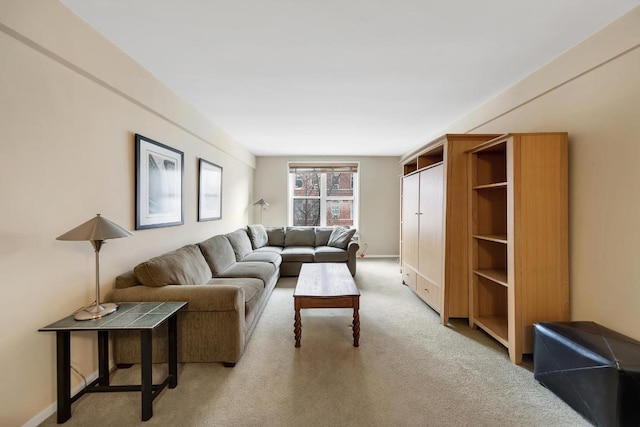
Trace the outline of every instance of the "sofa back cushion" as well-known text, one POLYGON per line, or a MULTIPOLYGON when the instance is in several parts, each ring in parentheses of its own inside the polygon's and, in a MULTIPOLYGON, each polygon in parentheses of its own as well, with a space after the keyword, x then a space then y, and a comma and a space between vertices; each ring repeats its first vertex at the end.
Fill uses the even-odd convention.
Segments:
POLYGON ((253 248, 246 229, 239 229, 231 233, 225 234, 231 244, 234 251, 236 257, 236 261, 239 261, 247 255, 252 252, 253 248))
POLYGON ((336 227, 332 232, 332 233, 326 246, 334 247, 342 249, 346 249, 348 245, 355 233, 357 229, 350 229, 342 227, 336 227))
POLYGON ((248 225, 247 229, 252 246, 254 250, 266 246, 268 242, 268 237, 267 232, 265 228, 262 224, 256 224, 254 225, 248 225))
POLYGON ((315 246, 315 227, 287 227, 285 235, 285 247, 296 246, 315 246))
POLYGON ((315 230, 315 246, 318 247, 323 246, 327 246, 330 237, 335 227, 317 227, 315 230))
POLYGON ((285 243, 285 229, 282 227, 267 227, 266 230, 268 237, 268 245, 271 246, 284 247, 285 243))
POLYGON ((202 242, 198 243, 198 245, 214 277, 218 276, 230 267, 236 262, 236 257, 232 246, 227 237, 223 235, 219 235, 210 238, 202 242))
POLYGON ((142 284, 151 287, 159 287, 169 285, 199 285, 206 284, 212 277, 212 273, 203 256, 199 248, 195 245, 188 245, 178 249, 150 259, 137 265, 134 269, 135 274, 142 284))

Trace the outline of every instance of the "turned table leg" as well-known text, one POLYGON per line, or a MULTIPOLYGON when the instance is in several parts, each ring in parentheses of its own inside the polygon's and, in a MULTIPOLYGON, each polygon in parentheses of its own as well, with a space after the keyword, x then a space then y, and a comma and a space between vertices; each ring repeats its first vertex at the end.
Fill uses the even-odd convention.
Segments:
POLYGON ((301 323, 300 308, 297 300, 296 299, 295 306, 295 320, 294 325, 295 343, 295 347, 298 348, 300 347, 301 333, 301 323))
POLYGON ((353 346, 358 348, 359 344, 360 327, 359 312, 359 297, 353 297, 353 311, 354 309, 353 318, 353 337, 354 341, 353 346))

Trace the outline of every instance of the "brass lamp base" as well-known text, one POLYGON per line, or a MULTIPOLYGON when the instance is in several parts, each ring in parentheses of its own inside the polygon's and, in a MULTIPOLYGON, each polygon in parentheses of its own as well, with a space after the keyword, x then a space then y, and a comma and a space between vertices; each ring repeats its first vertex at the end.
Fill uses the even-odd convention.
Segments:
POLYGON ((79 321, 97 319, 105 316, 114 312, 118 309, 118 305, 114 303, 107 303, 97 304, 95 303, 78 311, 74 316, 74 320, 81 320, 79 321))

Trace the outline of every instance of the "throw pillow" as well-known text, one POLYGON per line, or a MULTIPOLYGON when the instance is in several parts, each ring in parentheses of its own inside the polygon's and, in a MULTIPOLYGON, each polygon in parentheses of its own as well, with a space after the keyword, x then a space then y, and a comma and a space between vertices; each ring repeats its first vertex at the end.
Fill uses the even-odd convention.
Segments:
POLYGON ((268 242, 268 236, 265 227, 261 224, 257 224, 255 225, 248 225, 249 236, 254 250, 265 246, 268 242))
POLYGON ((357 229, 349 229, 342 227, 336 227, 332 232, 327 245, 328 246, 334 247, 342 249, 346 249, 348 245, 355 233, 357 229))

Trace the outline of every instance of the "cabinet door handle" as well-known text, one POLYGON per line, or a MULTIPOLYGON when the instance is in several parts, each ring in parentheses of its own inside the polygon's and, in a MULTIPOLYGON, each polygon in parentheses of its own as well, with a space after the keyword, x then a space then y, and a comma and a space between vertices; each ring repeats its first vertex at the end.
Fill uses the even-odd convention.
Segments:
POLYGON ((424 292, 425 290, 427 293, 431 293, 430 292, 428 288, 424 288, 424 292))

